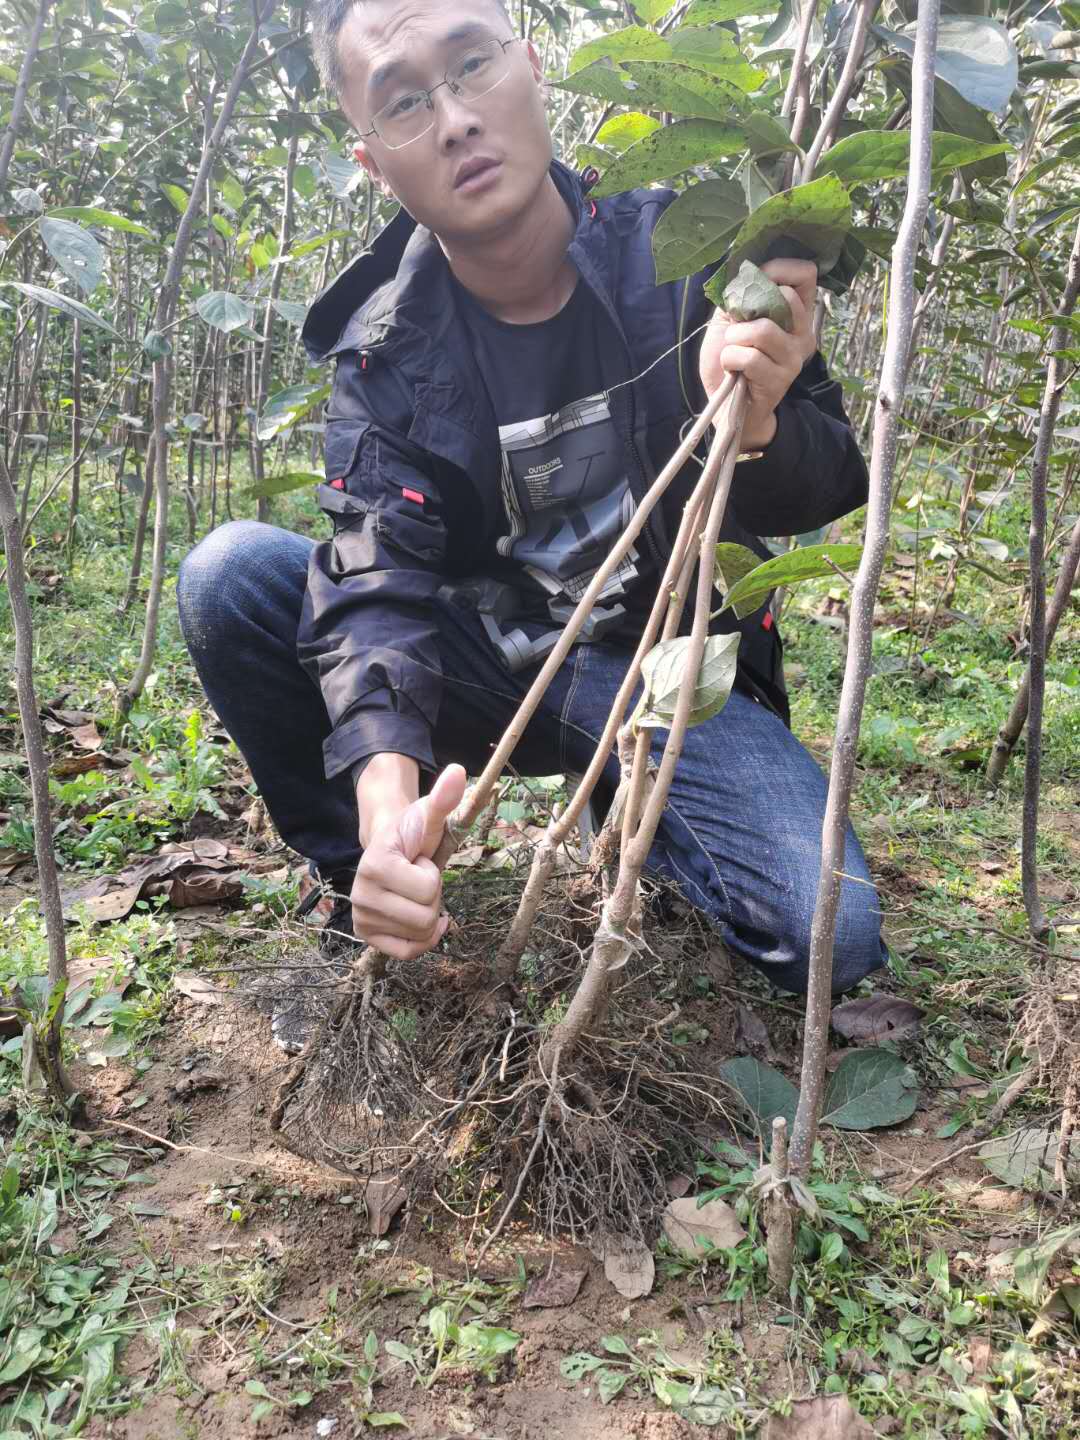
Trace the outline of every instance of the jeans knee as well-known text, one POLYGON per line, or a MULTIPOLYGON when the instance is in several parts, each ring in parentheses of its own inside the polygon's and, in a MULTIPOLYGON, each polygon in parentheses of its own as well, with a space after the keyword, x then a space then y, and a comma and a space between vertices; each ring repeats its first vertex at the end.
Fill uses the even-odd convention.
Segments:
POLYGON ((182 631, 190 648, 198 647, 218 631, 236 600, 238 588, 243 588, 245 577, 265 573, 265 544, 273 529, 256 521, 238 520, 223 524, 211 532, 185 556, 180 566, 177 583, 177 601, 182 631))

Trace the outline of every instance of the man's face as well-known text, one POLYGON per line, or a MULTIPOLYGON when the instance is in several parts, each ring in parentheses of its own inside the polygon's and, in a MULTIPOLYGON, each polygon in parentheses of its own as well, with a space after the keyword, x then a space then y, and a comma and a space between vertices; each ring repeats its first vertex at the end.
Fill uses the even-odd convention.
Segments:
MULTIPOLYGON (((517 40, 506 49, 507 78, 479 99, 456 93, 443 84, 433 97, 432 129, 401 148, 393 149, 379 135, 369 135, 357 148, 357 156, 376 179, 383 178, 406 211, 444 240, 479 240, 495 234, 524 210, 547 176, 553 148, 544 107, 541 68, 534 49, 517 40)), ((364 0, 351 10, 339 35, 339 59, 346 80, 340 103, 358 132, 370 131, 374 115, 412 91, 433 89, 480 45, 512 37, 510 25, 494 0, 467 0, 449 5, 443 0, 364 0)))

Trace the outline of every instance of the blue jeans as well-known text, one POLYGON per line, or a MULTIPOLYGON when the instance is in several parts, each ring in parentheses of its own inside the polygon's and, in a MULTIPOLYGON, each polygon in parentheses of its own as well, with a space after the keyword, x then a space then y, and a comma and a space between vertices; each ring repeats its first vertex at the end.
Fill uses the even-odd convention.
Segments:
MULTIPOLYGON (((312 541, 257 522, 238 521, 216 529, 186 557, 180 571, 178 598, 182 630, 209 701, 244 756, 281 837, 339 889, 347 889, 360 855, 355 792, 348 773, 326 780, 321 746, 331 726, 319 692, 297 661, 296 638, 312 541)), ((717 717, 689 731, 667 808, 650 857, 649 872, 674 881, 688 900, 711 918, 729 950, 753 964, 777 986, 800 993, 806 990, 810 931, 818 880, 826 782, 816 762, 777 716, 738 690, 717 717)), ((433 748, 440 765, 458 761, 474 775, 484 764, 536 673, 536 666, 510 676, 473 613, 448 604, 438 608, 444 690, 433 748)), ((517 773, 542 775, 585 769, 631 655, 625 647, 599 643, 577 645, 564 662, 512 759, 517 773)), ((855 833, 849 829, 836 939, 834 989, 844 991, 887 961, 877 896, 855 833)), ((610 796, 619 775, 614 756, 603 779, 610 796)))

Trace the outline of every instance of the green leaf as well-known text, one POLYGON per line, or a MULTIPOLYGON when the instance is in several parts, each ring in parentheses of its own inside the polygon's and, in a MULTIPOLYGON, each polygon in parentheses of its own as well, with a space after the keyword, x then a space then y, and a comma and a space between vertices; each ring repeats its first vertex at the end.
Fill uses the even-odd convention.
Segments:
POLYGON ((69 220, 46 218, 41 221, 39 227, 42 238, 52 258, 68 278, 74 281, 86 296, 91 294, 101 282, 105 257, 102 247, 90 232, 69 220))
POLYGON ((637 112, 630 112, 613 117, 605 123, 596 136, 596 142, 620 154, 661 127, 660 122, 653 117, 637 112))
POLYGON ((770 319, 783 330, 790 333, 794 323, 790 306, 780 287, 752 262, 744 260, 737 275, 725 288, 723 298, 725 311, 736 321, 751 321, 759 319, 770 319))
POLYGON ((619 105, 638 102, 638 97, 628 82, 627 73, 616 67, 612 61, 607 59, 598 59, 556 82, 553 87, 600 100, 606 103, 619 105))
POLYGON ((1035 1245, 1017 1250, 1013 1257, 1013 1270, 1017 1289, 1033 1305, 1039 1305, 1050 1264, 1061 1249, 1080 1235, 1080 1225, 1071 1225, 1051 1232, 1043 1236, 1035 1245))
MULTIPOLYGON (((1008 31, 1000 22, 984 16, 964 15, 941 15, 934 72, 972 106, 994 113, 1003 113, 1018 83, 1018 59, 1016 47, 1008 31)), ((885 30, 876 26, 872 29, 881 39, 910 58, 915 54, 914 27, 898 32, 885 30)))
POLYGON ((309 165, 301 164, 295 168, 293 180, 295 190, 303 199, 313 199, 317 192, 317 181, 315 173, 309 165))
POLYGON ((602 1404, 607 1404, 621 1392, 631 1377, 628 1371, 618 1371, 605 1368, 598 1371, 596 1375, 597 1391, 602 1404))
POLYGON ((304 303, 280 300, 274 300, 272 303, 274 311, 290 325, 302 325, 306 317, 308 308, 304 303))
MULTIPOLYGON (((946 1251, 938 1249, 929 1256, 926 1263, 926 1269, 936 1293, 948 1300, 950 1292, 949 1261, 946 1251)), ((905 1333, 902 1326, 901 1333, 905 1333)))
POLYGON ((645 28, 634 26, 610 33, 588 42, 575 51, 569 62, 569 74, 573 75, 595 62, 605 60, 616 63, 626 60, 668 60, 673 55, 668 41, 645 28))
MULTIPOLYGON (((668 62, 627 62, 622 70, 632 84, 632 94, 620 96, 622 103, 632 102, 642 108, 660 110, 684 117, 727 121, 733 110, 743 110, 747 103, 742 89, 722 76, 713 75, 683 64, 668 62)), ((625 78, 619 83, 631 89, 625 78)))
POLYGON ((58 292, 24 282, 6 281, 1 283, 15 289, 29 298, 101 329, 117 340, 124 340, 119 332, 104 318, 79 301, 58 292))
POLYGON ((185 213, 189 200, 187 193, 175 184, 168 183, 160 185, 162 192, 181 216, 185 213))
POLYGON ((688 26, 705 25, 741 18, 745 16, 772 15, 776 12, 776 0, 693 0, 681 23, 688 26))
POLYGON ((266 1399, 271 1399, 270 1393, 264 1383, 255 1379, 250 1379, 245 1382, 244 1390, 249 1396, 266 1399))
POLYGON ((748 547, 731 542, 721 542, 716 545, 715 560, 715 579, 717 587, 725 594, 732 590, 741 579, 755 570, 763 563, 760 556, 748 547))
POLYGON ((163 332, 151 331, 145 337, 143 341, 144 352, 153 360, 162 359, 172 353, 172 343, 163 332))
POLYGON ((725 29, 682 26, 671 35, 671 57, 673 61, 722 76, 746 93, 757 90, 767 78, 766 70, 748 63, 731 33, 725 29))
POLYGON ((676 0, 634 0, 634 9, 639 18, 646 24, 650 25, 667 14, 676 0))
POLYGON ((602 1336, 601 1343, 607 1354, 630 1357, 632 1352, 628 1344, 621 1336, 613 1335, 602 1336))
POLYGON ((81 220, 87 223, 138 235, 153 238, 153 232, 145 226, 120 215, 93 206, 69 206, 54 209, 49 212, 51 218, 81 220))
POLYGON ((773 246, 792 238, 816 256, 819 272, 829 271, 839 260, 851 223, 851 201, 848 192, 835 176, 825 175, 811 182, 777 194, 766 200, 752 212, 735 237, 723 277, 716 275, 706 290, 718 305, 723 286, 746 258, 761 265, 773 246))
MULTIPOLYGON (((692 637, 682 636, 656 645, 642 661, 643 694, 634 715, 634 724, 638 729, 670 728, 680 692, 685 682, 687 655, 692 637)), ((696 684, 689 721, 690 726, 698 725, 712 718, 721 711, 729 698, 736 674, 738 649, 741 636, 737 633, 708 636, 696 684)))
POLYGON ((652 240, 658 284, 695 274, 722 258, 735 232, 745 219, 747 212, 741 186, 729 179, 715 179, 692 185, 669 205, 655 227, 652 240))
POLYGON ((591 193, 598 199, 679 174, 697 165, 742 151, 748 146, 745 131, 735 126, 700 120, 680 120, 668 126, 663 126, 625 151, 606 171, 591 193))
POLYGON ((560 1374, 565 1378, 573 1382, 577 1382, 585 1376, 602 1367, 605 1363, 604 1359, 593 1355, 587 1352, 576 1352, 560 1361, 560 1374))
POLYGON ((825 1264, 835 1263, 845 1255, 846 1247, 842 1238, 839 1234, 834 1232, 825 1236, 820 1248, 819 1259, 820 1263, 825 1264))
POLYGON ((284 430, 296 424, 300 417, 330 397, 331 385, 327 383, 323 385, 309 384, 289 387, 269 397, 257 425, 257 438, 263 441, 273 439, 284 430))
POLYGON ((861 547, 851 544, 838 544, 800 547, 758 565, 740 578, 726 595, 724 609, 732 608, 741 620, 754 612, 775 588, 795 584, 807 579, 835 576, 838 569, 849 575, 857 566, 861 557, 861 547))
MULTIPOLYGON (((833 173, 847 185, 907 176, 909 166, 911 131, 872 131, 863 131, 840 140, 823 158, 818 167, 818 175, 833 173)), ((932 167, 936 176, 954 171, 974 162, 1008 152, 1012 147, 1002 141, 990 144, 936 131, 932 138, 932 167)))
POLYGON ((518 1333, 505 1328, 472 1323, 462 1327, 460 1333, 460 1343, 485 1355, 497 1357, 511 1352, 521 1342, 522 1336, 518 1333))
MULTIPOLYGON (((1010 1136, 988 1140, 978 1152, 980 1160, 1000 1179, 1011 1187, 1054 1195, 1058 1190, 1054 1172, 1059 1137, 1056 1129, 1030 1127, 1010 1136)), ((1080 1178, 1080 1137, 1073 1137, 1066 1165, 1067 1177, 1073 1182, 1080 1178)))
POLYGON ((21 212, 33 215, 41 215, 44 211, 44 201, 38 192, 28 187, 23 187, 13 190, 12 197, 21 212))
POLYGON ((367 1412, 363 1416, 364 1423, 371 1428, 383 1428, 398 1427, 408 1429, 408 1424, 399 1412, 367 1412))
POLYGON ((826 1092, 821 1123, 844 1129, 863 1130, 896 1124, 909 1118, 915 1112, 917 1097, 909 1068, 902 1059, 891 1051, 875 1049, 858 1049, 846 1054, 830 1079, 826 1092))
POLYGON ((226 333, 251 325, 253 317, 253 308, 251 303, 229 292, 219 291, 211 291, 199 297, 195 303, 195 308, 203 320, 213 327, 226 333))
POLYGON ((772 1121, 782 1115, 791 1127, 793 1123, 798 1103, 798 1090, 781 1072, 750 1057, 740 1057, 723 1063, 719 1069, 719 1077, 734 1089, 741 1098, 762 1138, 768 1140, 771 1135, 772 1121))

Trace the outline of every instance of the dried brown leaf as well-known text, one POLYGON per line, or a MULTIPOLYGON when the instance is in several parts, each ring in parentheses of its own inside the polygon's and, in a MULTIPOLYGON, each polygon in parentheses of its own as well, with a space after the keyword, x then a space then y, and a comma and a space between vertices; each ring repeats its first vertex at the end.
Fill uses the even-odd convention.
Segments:
POLYGON ((628 1299, 643 1298, 651 1293, 655 1279, 655 1263, 651 1251, 642 1244, 620 1237, 612 1237, 605 1249, 604 1268, 606 1278, 621 1296, 628 1299))
POLYGON ((879 1044, 908 1038, 917 1032, 924 1012, 910 1002, 899 997, 880 993, 876 993, 868 997, 844 1003, 833 1010, 830 1022, 835 1032, 854 1044, 879 1044))
POLYGON ((808 1400, 795 1401, 788 1416, 771 1415, 766 1425, 763 1440, 874 1440, 874 1429, 858 1415, 847 1398, 841 1395, 830 1395, 808 1400))
POLYGON ((736 1013, 734 1047, 737 1053, 746 1052, 762 1060, 771 1060, 774 1053, 766 1025, 757 1014, 745 1005, 738 1005, 736 1013))
POLYGON ((587 1273, 584 1269, 555 1269, 531 1280, 522 1301, 524 1308, 560 1308, 571 1304, 577 1297, 587 1273))
POLYGON ((679 1250, 693 1254, 706 1254, 704 1240, 719 1248, 731 1248, 745 1238, 747 1233, 738 1220, 733 1209, 722 1200, 713 1200, 699 1207, 696 1197, 688 1197, 671 1201, 663 1213, 663 1230, 669 1241, 679 1250))
POLYGON ((386 1171, 375 1174, 368 1180, 363 1193, 367 1209, 369 1233, 379 1237, 386 1235, 393 1219, 406 1201, 407 1193, 395 1172, 386 1171))
POLYGON ((72 741, 83 749, 93 751, 100 750, 104 742, 94 721, 92 719, 87 723, 72 728, 71 737, 72 741))
POLYGON ((179 972, 173 976, 173 987, 181 994, 197 1003, 205 1005, 220 1005, 229 993, 216 985, 205 977, 193 972, 179 972))

